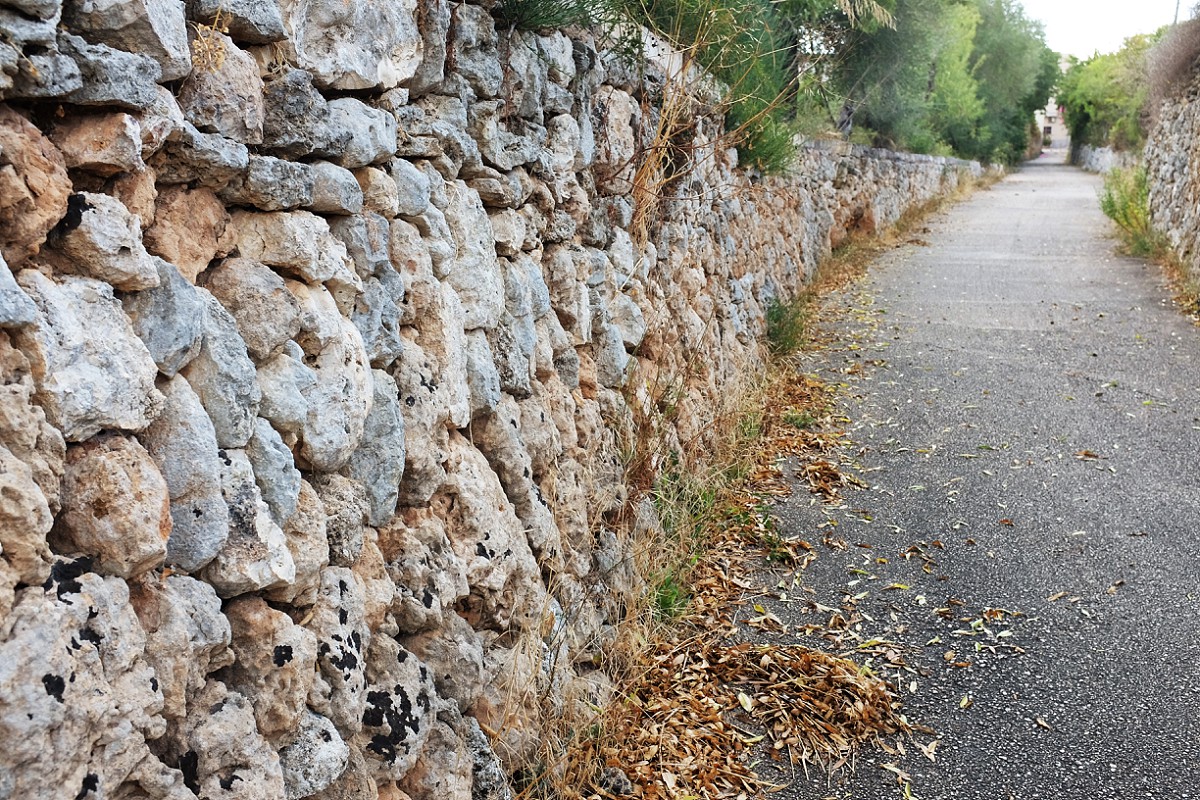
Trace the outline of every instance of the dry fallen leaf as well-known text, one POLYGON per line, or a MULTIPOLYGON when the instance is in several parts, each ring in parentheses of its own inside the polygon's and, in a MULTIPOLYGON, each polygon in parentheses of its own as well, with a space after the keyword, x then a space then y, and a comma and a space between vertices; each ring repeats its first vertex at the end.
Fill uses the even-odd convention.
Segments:
POLYGON ((1055 602, 1067 596, 1069 592, 1063 591, 1056 593, 1048 598, 1048 602, 1055 602))
POLYGON ((1013 527, 1015 524, 1012 519, 1007 518, 999 519, 999 524, 1010 527, 1013 527))
POLYGON ((918 747, 924 756, 932 762, 936 762, 936 750, 940 742, 941 741, 936 739, 923 746, 918 743, 918 747))
POLYGON ((1041 717, 1036 717, 1036 725, 1046 730, 1052 730, 1051 726, 1045 719, 1041 717))

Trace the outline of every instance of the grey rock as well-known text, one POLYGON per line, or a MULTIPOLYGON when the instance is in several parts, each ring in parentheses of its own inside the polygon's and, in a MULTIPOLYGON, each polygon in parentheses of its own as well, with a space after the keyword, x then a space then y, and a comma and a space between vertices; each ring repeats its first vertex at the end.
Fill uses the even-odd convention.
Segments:
POLYGON ((370 363, 384 368, 400 357, 403 351, 403 340, 399 332, 401 314, 400 303, 404 296, 404 284, 400 275, 390 265, 380 270, 379 276, 365 279, 363 293, 357 296, 351 319, 361 336, 364 348, 370 363))
MULTIPOLYGON (((494 361, 494 368, 497 374, 500 390, 518 399, 523 399, 531 395, 531 354, 523 352, 520 342, 520 336, 517 332, 520 322, 506 313, 498 326, 487 331, 487 338, 494 361)), ((529 329, 532 333, 532 321, 528 316, 524 320, 529 323, 529 329)))
POLYGON ((250 155, 246 172, 222 189, 219 195, 225 202, 236 205, 246 205, 265 211, 279 211, 312 206, 315 184, 314 170, 307 165, 266 156, 250 155))
POLYGON ((64 257, 65 265, 71 270, 106 282, 119 289, 130 291, 152 288, 159 284, 158 266, 143 245, 139 218, 130 213, 122 203, 109 195, 83 192, 69 197, 67 223, 52 231, 49 244, 64 257))
POLYGON ((450 201, 446 210, 446 220, 457 247, 457 257, 446 275, 445 281, 453 287, 462 303, 465 330, 495 327, 503 310, 503 279, 496 253, 489 219, 477 194, 459 180, 446 186, 450 201))
POLYGON ((161 77, 161 68, 157 61, 146 55, 118 50, 103 44, 90 44, 82 38, 63 32, 58 39, 58 48, 61 53, 73 59, 78 67, 83 86, 64 96, 65 101, 81 105, 109 105, 132 110, 146 109, 154 105, 157 99, 157 84, 161 77))
POLYGON ((227 540, 230 526, 229 511, 221 492, 218 446, 212 423, 194 391, 182 377, 176 376, 164 385, 165 406, 161 415, 139 438, 159 468, 167 484, 171 501, 172 531, 167 546, 167 562, 189 572, 195 572, 211 561, 227 540))
POLYGON ((306 625, 318 639, 318 676, 309 700, 310 708, 331 720, 347 740, 363 727, 367 684, 365 656, 372 639, 371 633, 365 622, 362 586, 349 568, 332 566, 322 570, 319 592, 306 625))
POLYGON ((173 376, 196 356, 201 345, 204 319, 204 301, 174 265, 162 259, 151 257, 157 266, 159 281, 158 287, 124 295, 121 299, 122 305, 131 322, 134 331, 149 352, 160 372, 167 377, 173 376))
POLYGON ((155 687, 155 675, 143 654, 146 637, 132 607, 126 582, 116 577, 103 578, 88 571, 87 563, 59 560, 47 585, 22 589, 4 622, 4 641, 0 645, 0 700, 6 712, 0 716, 0 736, 6 744, 0 754, 0 783, 11 798, 44 796, 47 787, 65 788, 72 797, 87 786, 86 775, 93 774, 98 785, 119 786, 134 775, 144 759, 152 759, 145 743, 162 735, 166 727, 161 714, 163 697, 155 687))
POLYGON ((308 287, 292 282, 289 286, 300 301, 304 320, 299 340, 305 351, 305 361, 315 374, 316 382, 305 389, 304 398, 307 403, 307 415, 302 429, 298 455, 310 468, 322 471, 336 471, 343 466, 360 443, 373 392, 369 361, 361 337, 351 321, 342 317, 330 293, 319 287, 308 287))
POLYGON ((229 509, 230 526, 227 539, 212 561, 207 564, 202 573, 205 581, 211 584, 223 599, 291 583, 295 578, 295 566, 282 531, 272 518, 269 509, 261 497, 249 459, 242 450, 223 449, 218 452, 221 467, 220 478, 222 495, 229 509))
POLYGON ((490 412, 499 403, 501 392, 500 379, 486 332, 482 330, 473 330, 466 333, 466 358, 467 382, 470 394, 471 418, 490 412))
POLYGON ((327 101, 313 85, 312 75, 301 69, 287 69, 281 74, 264 81, 264 107, 263 146, 271 152, 284 158, 298 158, 314 154, 331 154, 343 151, 349 142, 350 134, 333 128, 329 123, 329 113, 327 101))
POLYGON ((330 563, 336 566, 349 567, 358 559, 364 544, 364 527, 371 512, 371 506, 366 487, 359 481, 336 474, 314 476, 313 484, 320 498, 326 513, 326 535, 328 540, 330 563))
POLYGON ((451 17, 451 4, 449 0, 425 0, 417 20, 423 46, 421 63, 408 85, 412 97, 417 97, 431 90, 443 81, 445 74, 445 67, 451 17))
POLYGON ((399 212, 399 198, 397 184, 387 173, 380 169, 372 167, 364 167, 356 170, 355 176, 363 193, 364 201, 364 208, 369 212, 389 219, 395 217, 399 212))
POLYGON ((468 129, 473 137, 483 158, 494 167, 502 171, 508 171, 520 165, 536 162, 542 153, 538 140, 532 137, 514 134, 501 121, 505 103, 502 99, 472 104, 469 113, 468 129))
POLYGON ((471 758, 473 779, 472 790, 472 800, 512 800, 513 796, 511 785, 503 765, 493 749, 490 740, 483 732, 475 717, 463 716, 458 729, 471 758))
POLYGON ((389 636, 372 637, 367 653, 367 672, 368 682, 362 729, 355 738, 377 780, 395 780, 404 776, 420 757, 436 721, 437 697, 430 670, 389 636))
POLYGON ((281 8, 297 66, 312 72, 320 87, 340 90, 389 89, 411 78, 420 64, 422 44, 415 17, 417 0, 406 0, 383 4, 358 0, 346 3, 327 0, 282 0, 281 8))
POLYGON ((137 116, 142 142, 142 158, 148 158, 160 149, 166 141, 185 128, 187 122, 174 96, 166 87, 157 86, 154 101, 137 116))
POLYGON ((288 291, 284 279, 262 263, 248 258, 228 258, 208 273, 205 287, 232 316, 249 354, 254 361, 261 362, 277 352, 301 330, 300 307, 293 295, 288 291))
POLYGON ((246 346, 238 331, 236 321, 212 294, 202 288, 197 290, 205 304, 204 333, 200 351, 181 372, 195 391, 212 420, 218 444, 223 448, 239 448, 245 446, 252 434, 261 398, 261 392, 256 382, 255 366, 247 354, 246 346))
POLYGON ((403 159, 395 159, 389 163, 388 167, 392 178, 395 182, 398 190, 398 214, 405 216, 414 216, 422 214, 430 203, 431 189, 429 177, 413 164, 403 159))
POLYGON ((484 7, 463 5, 456 7, 452 17, 447 58, 454 66, 456 72, 464 77, 478 98, 485 100, 499 96, 503 82, 503 74, 500 60, 496 56, 497 35, 491 14, 484 7))
POLYGON ((611 323, 615 326, 626 349, 633 350, 640 345, 647 332, 647 325, 643 312, 633 298, 625 294, 618 294, 610 304, 611 323))
POLYGON ((306 211, 263 213, 237 211, 232 216, 228 227, 241 255, 281 269, 310 283, 322 283, 338 277, 353 282, 355 276, 344 245, 330 234, 329 225, 323 218, 306 211))
POLYGON ((67 276, 56 282, 33 270, 24 270, 16 277, 19 285, 38 307, 38 324, 17 330, 17 345, 30 359, 39 401, 48 417, 68 441, 81 441, 106 428, 139 432, 148 426, 163 408, 163 397, 153 385, 158 370, 106 283, 87 278, 67 276))
MULTIPOLYGON (((7 99, 40 99, 61 98, 83 89, 84 81, 80 68, 73 58, 52 48, 44 53, 16 54, 17 73, 12 83, 12 88, 4 93, 7 99)), ((7 30, 4 10, 0 8, 0 26, 7 30)))
POLYGON ((15 328, 32 324, 37 318, 37 307, 29 297, 17 284, 7 264, 0 254, 0 328, 15 328))
POLYGON ((198 62, 197 69, 182 86, 178 95, 178 102, 186 118, 199 130, 206 133, 216 133, 244 144, 260 144, 263 140, 264 115, 263 86, 256 63, 249 54, 241 50, 226 35, 213 31, 204 33, 203 38, 194 37, 192 43, 193 56, 198 62), (210 61, 206 64, 200 61, 202 53, 210 61))
POLYGON ((193 578, 176 573, 168 575, 161 581, 144 581, 137 583, 132 601, 146 633, 146 658, 154 669, 164 698, 163 715, 175 723, 186 717, 189 703, 203 687, 209 674, 233 662, 235 655, 228 649, 231 639, 230 624, 221 611, 221 602, 212 587, 193 578))
POLYGON ((269 599, 302 607, 311 606, 316 602, 321 582, 321 572, 329 563, 329 550, 326 535, 326 519, 323 504, 310 484, 302 480, 295 511, 283 526, 288 548, 296 567, 296 578, 293 583, 272 590, 266 594, 269 599))
POLYGON ((347 463, 347 471, 350 477, 365 486, 368 503, 367 522, 373 526, 381 526, 395 514, 405 462, 405 428, 399 400, 399 393, 395 380, 385 372, 373 370, 374 391, 372 408, 366 419, 362 442, 347 463))
POLYGON ((101 3, 87 0, 64 0, 63 20, 74 30, 85 31, 91 40, 124 51, 149 56, 160 66, 162 82, 173 81, 187 76, 193 67, 189 52, 186 20, 183 0, 125 0, 101 3))
POLYGON ((62 5, 58 0, 6 0, 6 6, 36 20, 47 20, 52 19, 61 13, 62 5))
POLYGON ((203 133, 186 121, 184 126, 167 140, 164 145, 147 163, 154 170, 159 184, 192 184, 213 189, 219 189, 236 180, 247 170, 249 162, 249 152, 245 145, 217 134, 203 133))
POLYGON ((279 434, 267 419, 257 418, 254 433, 246 447, 246 454, 253 468, 255 480, 276 524, 284 526, 297 510, 302 481, 300 473, 295 467, 292 455, 279 434))
POLYGON ((385 111, 371 107, 354 98, 343 97, 328 101, 327 108, 329 116, 328 124, 330 128, 349 134, 348 140, 331 154, 340 165, 350 169, 366 166, 391 157, 396 148, 397 126, 395 118, 385 111))
POLYGON ((376 213, 366 212, 362 214, 334 219, 328 224, 332 234, 345 245, 348 256, 352 259, 356 273, 362 278, 380 274, 382 270, 391 268, 389 220, 376 213))
POLYGON ((285 40, 287 36, 277 0, 188 0, 188 12, 191 19, 212 25, 219 13, 221 23, 233 40, 251 44, 264 44, 285 40))
POLYGON ((311 211, 323 214, 348 215, 357 214, 362 210, 363 202, 362 190, 352 172, 331 162, 319 161, 310 165, 313 182, 312 200, 308 207, 311 211))
POLYGON ((347 768, 350 757, 350 750, 331 721, 308 710, 301 720, 296 732, 295 740, 280 751, 280 760, 283 773, 286 800, 299 800, 313 795, 323 790, 335 781, 347 768))
POLYGON ((402 644, 430 667, 439 696, 455 701, 461 711, 468 712, 482 693, 484 678, 483 655, 483 640, 480 634, 471 628, 464 619, 456 614, 448 614, 440 628, 405 638, 402 644))
POLYGON ((291 446, 298 440, 308 416, 308 395, 317 384, 317 374, 303 363, 304 352, 293 342, 282 352, 269 358, 261 364, 257 373, 257 380, 262 396, 260 414, 267 419, 286 437, 285 441, 291 446))

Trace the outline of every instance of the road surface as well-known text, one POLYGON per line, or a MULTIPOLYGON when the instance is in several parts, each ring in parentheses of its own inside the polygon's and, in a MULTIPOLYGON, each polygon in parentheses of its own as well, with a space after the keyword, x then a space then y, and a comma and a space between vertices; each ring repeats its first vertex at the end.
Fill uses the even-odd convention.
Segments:
POLYGON ((909 777, 907 792, 923 800, 1073 800, 1200 797, 1200 331, 1173 303, 1157 267, 1119 255, 1097 202, 1100 179, 1066 166, 1037 161, 934 220, 909 243, 883 257, 866 281, 833 299, 847 308, 834 325, 837 342, 813 358, 808 368, 843 386, 842 402, 851 441, 842 458, 870 487, 844 490, 842 508, 821 507, 802 491, 779 511, 785 533, 844 546, 817 545, 819 556, 779 608, 793 629, 839 616, 849 624, 836 645, 812 633, 797 640, 843 650, 876 638, 895 643, 896 661, 875 656, 870 665, 901 685, 907 719, 931 730, 900 741, 905 753, 870 749, 831 780, 796 777, 779 797, 861 800, 907 796, 896 770, 909 777))

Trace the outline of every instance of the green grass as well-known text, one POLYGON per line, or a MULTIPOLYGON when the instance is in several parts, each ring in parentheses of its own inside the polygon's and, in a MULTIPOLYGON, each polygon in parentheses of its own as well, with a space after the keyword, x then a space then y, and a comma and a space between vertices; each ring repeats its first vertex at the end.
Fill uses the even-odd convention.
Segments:
POLYGON ((800 350, 805 341, 809 297, 802 295, 789 302, 783 302, 776 298, 771 301, 766 312, 766 342, 770 355, 778 357, 790 355, 800 350))
POLYGON ((1159 257, 1167 249, 1165 238, 1151 226, 1148 177, 1144 166, 1126 168, 1115 168, 1105 175, 1104 186, 1100 199, 1101 210, 1118 225, 1122 240, 1130 254, 1143 257, 1159 257))

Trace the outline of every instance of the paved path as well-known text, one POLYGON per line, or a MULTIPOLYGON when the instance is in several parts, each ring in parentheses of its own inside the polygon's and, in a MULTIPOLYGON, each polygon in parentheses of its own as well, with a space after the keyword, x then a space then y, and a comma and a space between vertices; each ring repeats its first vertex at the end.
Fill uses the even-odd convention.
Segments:
POLYGON ((907 718, 937 733, 917 733, 900 756, 872 750, 835 782, 798 778, 782 797, 870 799, 905 796, 887 762, 911 775, 911 795, 926 800, 1098 800, 1112 798, 1200 798, 1200 331, 1172 305, 1156 267, 1117 256, 1097 203, 1098 179, 1065 166, 1036 162, 930 223, 921 240, 885 255, 866 282, 840 299, 853 308, 838 325, 839 344, 817 356, 811 368, 847 385, 843 393, 855 458, 869 489, 845 491, 843 509, 819 508, 801 493, 781 511, 787 533, 844 540, 844 549, 818 545, 819 558, 800 579, 809 592, 780 605, 792 627, 827 621, 837 608, 856 637, 892 640, 912 671, 891 669, 877 656, 872 665, 901 681, 907 718), (940 737, 933 763, 917 749, 940 737), (839 525, 817 529, 829 517, 839 525))

